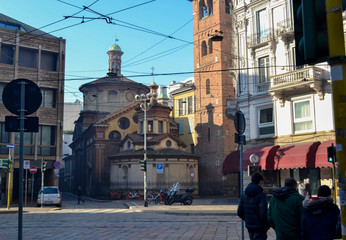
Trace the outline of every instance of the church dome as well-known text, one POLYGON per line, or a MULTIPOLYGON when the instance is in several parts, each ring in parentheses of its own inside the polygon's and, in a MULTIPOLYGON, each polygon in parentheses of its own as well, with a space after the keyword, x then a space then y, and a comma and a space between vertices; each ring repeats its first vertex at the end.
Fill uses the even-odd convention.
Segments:
POLYGON ((121 51, 120 45, 119 47, 117 44, 113 44, 109 49, 108 51, 121 51))

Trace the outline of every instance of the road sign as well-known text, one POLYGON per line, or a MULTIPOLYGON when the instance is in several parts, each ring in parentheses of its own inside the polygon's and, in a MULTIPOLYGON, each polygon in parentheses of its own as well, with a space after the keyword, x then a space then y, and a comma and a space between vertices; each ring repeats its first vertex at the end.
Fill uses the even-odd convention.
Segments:
POLYGON ((7 144, 6 147, 9 148, 15 148, 15 145, 13 144, 7 144))
POLYGON ((163 174, 164 172, 164 167, 163 163, 158 163, 157 162, 156 167, 157 174, 163 174))
POLYGON ((30 160, 24 160, 24 169, 30 169, 30 160))
POLYGON ((42 94, 39 87, 33 82, 27 79, 15 79, 7 84, 3 90, 2 99, 5 106, 10 112, 16 115, 20 115, 21 86, 24 81, 25 85, 25 99, 24 108, 25 112, 24 115, 29 115, 35 112, 40 107, 42 100, 42 94))
POLYGON ((191 172, 190 176, 193 178, 195 175, 195 173, 193 172, 191 172))
POLYGON ((61 165, 59 161, 55 161, 54 164, 55 169, 56 168, 60 168, 61 165))
POLYGON ((31 171, 29 172, 33 174, 37 173, 37 167, 33 166, 31 166, 29 171, 31 171))

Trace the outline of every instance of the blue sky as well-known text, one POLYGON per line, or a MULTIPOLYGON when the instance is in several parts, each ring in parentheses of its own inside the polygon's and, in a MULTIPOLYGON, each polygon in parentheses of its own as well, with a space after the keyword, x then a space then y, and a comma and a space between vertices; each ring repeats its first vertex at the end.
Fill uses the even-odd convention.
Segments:
MULTIPOLYGON (((148 85, 154 80, 150 75, 152 66, 156 74, 193 72, 193 60, 192 3, 187 0, 90 0, 83 1, 71 0, 15 0, 11 1, 5 0, 0 0, 1 12, 6 15, 56 36, 66 39, 65 92, 65 102, 73 102, 77 99, 82 100, 82 94, 78 91, 79 86, 92 80, 82 78, 99 78, 105 76, 108 70, 108 57, 107 52, 110 46, 118 39, 117 43, 124 53, 122 57, 122 74, 135 81, 148 85), (93 20, 88 22, 88 18, 101 17, 96 12, 105 15, 112 13, 112 24, 107 23, 104 19, 93 20), (87 6, 95 12, 83 10, 83 6, 87 6), (72 15, 79 18, 64 18, 72 15), (85 22, 80 25, 83 15, 85 22), (55 23, 62 18, 66 20, 55 23), (148 32, 136 30, 139 28, 143 30, 148 32), (52 23, 52 25, 40 28, 52 23), (149 75, 139 77, 139 75, 149 75)), ((159 85, 167 85, 173 81, 180 81, 194 76, 191 74, 175 74, 163 76, 155 76, 154 81, 159 85)))

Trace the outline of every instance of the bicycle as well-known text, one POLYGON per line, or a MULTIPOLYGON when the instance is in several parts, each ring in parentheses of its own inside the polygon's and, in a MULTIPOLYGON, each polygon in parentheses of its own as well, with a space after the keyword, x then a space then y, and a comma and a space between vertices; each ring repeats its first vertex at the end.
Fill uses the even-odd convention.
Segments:
POLYGON ((148 196, 147 200, 149 204, 152 202, 154 202, 156 204, 161 203, 159 204, 164 204, 165 199, 164 197, 165 195, 163 191, 164 190, 160 190, 159 194, 158 192, 157 195, 154 195, 154 192, 151 192, 151 196, 148 196))
POLYGON ((130 191, 128 191, 128 193, 126 197, 126 200, 141 200, 142 198, 142 197, 139 191, 137 191, 133 193, 130 191))

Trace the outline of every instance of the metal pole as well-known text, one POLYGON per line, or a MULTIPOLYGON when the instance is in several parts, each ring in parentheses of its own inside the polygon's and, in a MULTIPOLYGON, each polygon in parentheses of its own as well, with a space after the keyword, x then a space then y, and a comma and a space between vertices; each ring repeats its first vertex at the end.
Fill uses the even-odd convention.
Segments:
POLYGON ((32 179, 31 184, 32 182, 31 195, 31 202, 33 202, 34 187, 34 181, 35 177, 34 179, 34 174, 32 174, 32 179))
POLYGON ((21 86, 20 109, 20 149, 19 170, 19 201, 18 222, 18 240, 22 240, 22 228, 23 208, 23 165, 24 145, 24 126, 25 96, 25 84, 27 84, 23 81, 20 82, 21 86))
POLYGON ((43 157, 41 160, 41 208, 43 208, 43 204, 44 200, 43 197, 44 199, 44 193, 43 195, 44 191, 44 178, 43 163, 43 157))
MULTIPOLYGON (((242 196, 243 192, 243 133, 242 129, 243 129, 242 123, 243 125, 242 121, 239 121, 239 125, 240 133, 239 131, 240 139, 240 196, 242 196)), ((244 221, 242 218, 241 223, 241 239, 244 240, 244 221)), ((240 113, 242 114, 241 111, 240 113)))
MULTIPOLYGON (((340 203, 344 203, 346 200, 346 148, 345 150, 346 142, 346 115, 345 111, 346 105, 346 73, 345 52, 345 48, 343 24, 343 15, 342 0, 326 0, 327 24, 329 48, 329 57, 328 61, 331 67, 331 77, 333 93, 334 123, 335 122, 336 152, 336 158, 339 164, 338 167, 339 191, 340 203)), ((341 204, 341 215, 342 239, 346 240, 346 232, 344 228, 346 225, 346 205, 341 204)))
POLYGON ((27 181, 28 183, 27 175, 28 171, 26 168, 25 173, 25 207, 27 204, 27 192, 28 184, 27 181))
MULTIPOLYGON (((143 125, 144 133, 144 160, 146 167, 147 165, 147 120, 146 118, 147 104, 145 99, 143 103, 144 119, 144 127, 143 125)), ((144 174, 144 207, 148 207, 147 196, 147 169, 145 169, 144 174)))
POLYGON ((7 194, 8 192, 7 197, 7 207, 8 211, 10 208, 11 192, 12 180, 12 176, 13 166, 11 157, 9 155, 9 159, 11 159, 10 168, 8 178, 8 189, 7 194))

